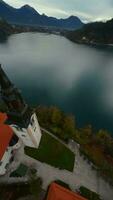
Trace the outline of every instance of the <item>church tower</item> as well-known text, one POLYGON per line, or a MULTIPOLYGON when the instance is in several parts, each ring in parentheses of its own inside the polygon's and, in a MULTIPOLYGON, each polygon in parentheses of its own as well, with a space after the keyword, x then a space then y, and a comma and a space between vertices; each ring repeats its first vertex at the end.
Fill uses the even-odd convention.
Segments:
POLYGON ((12 83, 9 79, 0 65, 0 81, 1 91, 0 89, 2 99, 7 107, 7 111, 8 119, 9 119, 7 122, 12 128, 15 134, 23 141, 24 145, 36 148, 38 148, 41 138, 41 132, 37 117, 35 113, 33 111, 25 102, 21 95, 21 93, 12 83))

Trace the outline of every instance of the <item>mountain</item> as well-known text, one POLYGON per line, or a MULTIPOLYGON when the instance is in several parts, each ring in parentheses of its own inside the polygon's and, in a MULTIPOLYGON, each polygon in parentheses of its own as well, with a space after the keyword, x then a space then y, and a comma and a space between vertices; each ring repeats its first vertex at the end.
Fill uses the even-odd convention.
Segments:
POLYGON ((72 16, 66 19, 58 19, 53 17, 49 17, 43 14, 44 15, 41 15, 33 8, 28 5, 25 5, 18 9, 14 8, 6 3, 4 1, 0 0, 0 17, 5 19, 8 23, 13 24, 22 25, 37 26, 54 27, 62 29, 77 29, 82 27, 83 25, 83 24, 79 18, 75 16, 72 16))
POLYGON ((113 44, 113 19, 109 20, 105 22, 96 22, 87 24, 83 26, 84 27, 78 30, 69 32, 67 35, 68 38, 74 42, 82 43, 93 44, 105 44, 103 45, 113 44))

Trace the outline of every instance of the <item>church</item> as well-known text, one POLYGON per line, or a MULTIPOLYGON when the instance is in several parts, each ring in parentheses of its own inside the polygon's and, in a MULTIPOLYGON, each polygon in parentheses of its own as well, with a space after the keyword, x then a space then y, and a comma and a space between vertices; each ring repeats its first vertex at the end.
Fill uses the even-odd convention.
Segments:
POLYGON ((0 65, 0 89, 1 97, 6 106, 7 113, 0 113, 0 175, 6 174, 5 173, 8 165, 12 159, 12 155, 14 155, 14 149, 18 149, 19 148, 19 144, 23 143, 23 145, 28 146, 34 148, 38 148, 39 146, 42 134, 40 128, 37 117, 33 109, 27 105, 23 98, 22 97, 21 93, 12 83, 0 65))

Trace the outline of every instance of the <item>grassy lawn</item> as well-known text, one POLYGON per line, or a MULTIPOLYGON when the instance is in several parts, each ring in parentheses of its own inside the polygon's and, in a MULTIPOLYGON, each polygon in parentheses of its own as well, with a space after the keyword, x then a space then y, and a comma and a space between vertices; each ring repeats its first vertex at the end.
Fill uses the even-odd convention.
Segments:
POLYGON ((25 147, 25 153, 29 156, 34 158, 35 159, 48 164, 58 168, 61 169, 65 169, 71 171, 73 171, 75 156, 73 152, 72 152, 62 144, 58 141, 46 133, 45 132, 42 136, 42 137, 39 148, 37 149, 31 148, 29 147, 25 147))

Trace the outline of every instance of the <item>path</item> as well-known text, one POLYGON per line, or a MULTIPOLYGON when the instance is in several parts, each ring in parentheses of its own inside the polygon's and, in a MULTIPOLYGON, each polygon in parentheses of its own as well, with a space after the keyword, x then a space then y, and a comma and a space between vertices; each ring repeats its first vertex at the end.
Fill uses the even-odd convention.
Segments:
MULTIPOLYGON (((69 148, 73 150, 76 154, 76 156, 74 170, 72 173, 68 171, 64 170, 60 170, 44 163, 42 163, 36 160, 31 158, 24 154, 24 146, 22 145, 20 149, 17 152, 15 156, 15 160, 12 164, 10 168, 8 173, 5 176, 0 178, 0 182, 6 182, 10 183, 12 182, 27 181, 27 177, 18 179, 19 178, 10 178, 8 177, 10 172, 14 170, 19 164, 19 163, 23 163, 29 167, 33 167, 37 169, 38 172, 37 172, 39 176, 43 179, 43 189, 45 189, 46 190, 48 186, 52 181, 60 179, 61 180, 69 184, 70 185, 72 190, 74 191, 82 185, 94 191, 99 193, 103 198, 103 200, 113 200, 113 187, 109 186, 109 184, 105 182, 102 178, 97 176, 97 172, 93 170, 92 169, 91 165, 87 164, 89 163, 81 157, 79 153, 78 147, 75 142, 71 142, 69 146, 69 148)), ((51 134, 50 131, 49 134, 51 134)))

